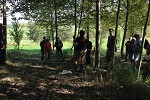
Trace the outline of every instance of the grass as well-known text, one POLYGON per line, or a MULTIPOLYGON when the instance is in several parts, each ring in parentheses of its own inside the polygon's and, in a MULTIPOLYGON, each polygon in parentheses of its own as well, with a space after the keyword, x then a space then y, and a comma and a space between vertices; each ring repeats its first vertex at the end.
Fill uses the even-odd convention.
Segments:
MULTIPOLYGON (((128 63, 119 62, 115 64, 116 66, 112 72, 102 73, 102 77, 100 77, 92 70, 92 66, 88 66, 90 72, 85 75, 79 73, 75 73, 64 75, 59 74, 63 69, 72 70, 73 66, 71 61, 73 50, 69 48, 71 48, 72 44, 68 42, 64 42, 63 52, 65 56, 66 61, 64 62, 60 61, 54 52, 52 55, 52 62, 49 64, 44 64, 40 59, 40 50, 39 43, 35 43, 29 40, 23 40, 21 44, 20 50, 13 50, 14 47, 10 41, 8 43, 8 59, 6 65, 0 67, 0 98, 3 100, 10 100, 8 99, 15 100, 52 100, 50 99, 57 100, 113 100, 150 100, 150 84, 149 77, 146 81, 142 81, 136 82, 136 73, 131 67, 128 63), (97 77, 101 81, 99 82, 97 81, 97 77)), ((105 63, 104 54, 106 53, 103 51, 101 62, 101 67, 109 67, 105 63)))

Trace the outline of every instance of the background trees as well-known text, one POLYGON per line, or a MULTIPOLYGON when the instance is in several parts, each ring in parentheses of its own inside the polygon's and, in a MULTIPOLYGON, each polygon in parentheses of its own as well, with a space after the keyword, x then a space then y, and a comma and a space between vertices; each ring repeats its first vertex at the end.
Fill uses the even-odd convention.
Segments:
POLYGON ((16 44, 17 49, 19 49, 20 43, 23 37, 23 34, 24 32, 21 25, 18 21, 18 19, 14 18, 13 19, 12 26, 12 30, 10 30, 10 34, 13 38, 13 40, 16 44))

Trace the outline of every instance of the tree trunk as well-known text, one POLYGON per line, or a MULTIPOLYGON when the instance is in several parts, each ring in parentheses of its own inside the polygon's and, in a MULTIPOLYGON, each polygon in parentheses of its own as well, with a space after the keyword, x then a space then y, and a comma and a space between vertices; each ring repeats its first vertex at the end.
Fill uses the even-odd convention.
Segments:
POLYGON ((124 46, 126 35, 128 25, 128 21, 129 9, 129 0, 127 0, 127 9, 126 18, 125 25, 124 34, 122 42, 121 51, 121 58, 122 60, 124 56, 123 52, 124 50, 124 46))
POLYGON ((53 51, 54 49, 54 42, 55 44, 54 39, 54 33, 53 26, 54 28, 53 23, 53 12, 51 10, 51 29, 52 37, 52 41, 53 51))
MULTIPOLYGON (((3 0, 3 25, 5 25, 5 28, 3 29, 4 43, 5 47, 6 47, 8 46, 6 46, 7 44, 7 24, 6 11, 6 0, 3 0)), ((5 52, 3 57, 5 58, 3 58, 5 62, 6 60, 6 48, 5 49, 4 52, 5 50, 5 52)))
POLYGON ((96 40, 96 41, 95 45, 96 44, 95 48, 96 46, 95 51, 95 64, 94 69, 96 69, 100 67, 100 46, 99 48, 100 44, 100 28, 99 30, 100 26, 99 28, 100 24, 100 13, 99 15, 100 9, 100 0, 96 0, 96 38, 95 36, 96 40))
MULTIPOLYGON (((116 18, 116 22, 115 35, 115 41, 116 41, 117 34, 118 28, 118 23, 120 10, 120 0, 117 1, 119 1, 118 6, 116 18)), ((114 42, 113 53, 112 61, 112 65, 111 65, 113 69, 114 65, 114 55, 116 43, 117 42, 114 42)))
POLYGON ((57 1, 55 1, 55 29, 56 35, 56 39, 57 41, 58 34, 57 27, 58 29, 57 22, 57 1))
POLYGON ((89 39, 89 23, 90 25, 89 18, 89 12, 88 12, 90 9, 89 8, 89 4, 88 0, 87 0, 88 6, 87 4, 88 8, 87 11, 87 39, 89 39))
POLYGON ((75 23, 75 27, 74 36, 76 37, 77 25, 77 18, 76 14, 77 10, 77 0, 75 0, 74 3, 75 3, 74 7, 75 7, 74 19, 75 23))
POLYGON ((78 33, 79 36, 79 33, 81 25, 82 19, 83 10, 84 6, 83 8, 84 2, 84 0, 82 0, 81 10, 79 22, 78 33))
POLYGON ((142 54, 145 40, 146 32, 147 27, 149 18, 150 10, 150 0, 149 1, 148 8, 146 20, 143 31, 142 43, 141 47, 139 60, 138 67, 139 69, 138 74, 138 78, 139 78, 141 71, 140 72, 141 66, 142 54))

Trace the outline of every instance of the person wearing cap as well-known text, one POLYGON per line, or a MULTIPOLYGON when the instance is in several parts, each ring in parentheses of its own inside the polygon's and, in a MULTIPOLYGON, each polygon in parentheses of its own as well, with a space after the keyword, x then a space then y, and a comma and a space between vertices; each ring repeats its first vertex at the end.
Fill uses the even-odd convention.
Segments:
POLYGON ((134 34, 133 38, 134 36, 136 40, 135 41, 133 45, 133 52, 132 63, 134 68, 137 68, 137 65, 139 61, 140 52, 142 43, 142 39, 141 39, 139 34, 138 33, 134 34))

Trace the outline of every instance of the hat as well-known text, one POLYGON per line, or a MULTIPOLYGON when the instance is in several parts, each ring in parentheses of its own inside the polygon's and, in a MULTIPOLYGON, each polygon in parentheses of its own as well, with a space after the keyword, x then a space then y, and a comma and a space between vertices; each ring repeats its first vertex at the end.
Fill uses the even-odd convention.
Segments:
POLYGON ((137 32, 136 35, 135 33, 133 37, 140 36, 139 32, 138 34, 137 32))

